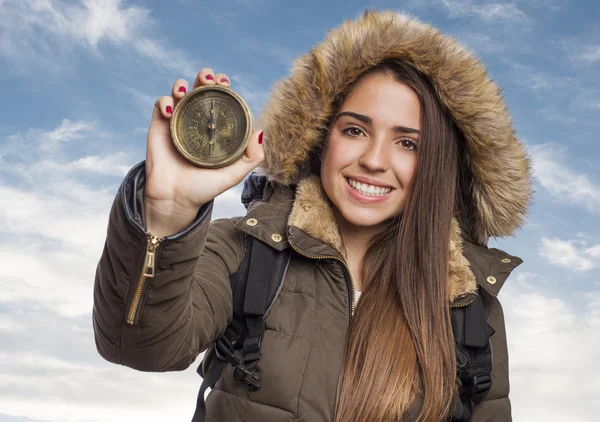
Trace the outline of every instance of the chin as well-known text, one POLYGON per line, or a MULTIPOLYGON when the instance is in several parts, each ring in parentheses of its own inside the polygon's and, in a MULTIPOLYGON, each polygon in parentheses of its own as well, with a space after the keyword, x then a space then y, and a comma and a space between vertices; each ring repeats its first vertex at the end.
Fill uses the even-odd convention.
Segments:
POLYGON ((380 225, 385 222, 392 218, 392 217, 386 214, 372 212, 353 212, 349 210, 349 212, 340 211, 342 215, 347 222, 354 226, 365 228, 372 227, 380 225))

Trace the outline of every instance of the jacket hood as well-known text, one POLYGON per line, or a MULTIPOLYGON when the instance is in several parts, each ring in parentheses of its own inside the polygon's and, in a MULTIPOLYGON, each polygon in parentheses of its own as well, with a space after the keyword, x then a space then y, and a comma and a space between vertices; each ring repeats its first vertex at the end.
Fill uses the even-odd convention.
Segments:
POLYGON ((334 115, 334 102, 363 72, 389 58, 399 58, 429 77, 440 102, 447 110, 465 137, 473 176, 472 197, 477 210, 473 230, 478 244, 485 245, 490 236, 499 237, 512 235, 523 223, 531 194, 531 171, 530 162, 523 145, 517 138, 499 87, 488 77, 484 66, 459 43, 430 26, 406 15, 390 11, 378 12, 366 11, 363 16, 354 21, 348 20, 338 28, 330 31, 324 41, 296 60, 289 77, 277 82, 263 108, 259 121, 265 133, 265 159, 262 170, 271 180, 284 185, 294 185, 307 177, 307 167, 310 154, 323 142, 328 122, 334 115))

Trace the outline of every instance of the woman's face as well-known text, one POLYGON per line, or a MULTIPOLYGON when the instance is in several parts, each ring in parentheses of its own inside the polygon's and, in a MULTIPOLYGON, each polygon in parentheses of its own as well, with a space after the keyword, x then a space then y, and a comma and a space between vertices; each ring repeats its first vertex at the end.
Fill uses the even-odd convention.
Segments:
POLYGON ((376 226, 397 215, 401 212, 408 192, 411 188, 411 182, 417 161, 421 124, 420 101, 412 88, 385 74, 372 74, 364 77, 357 83, 343 103, 330 128, 328 145, 321 163, 321 178, 324 189, 343 219, 352 226, 367 227, 376 226))

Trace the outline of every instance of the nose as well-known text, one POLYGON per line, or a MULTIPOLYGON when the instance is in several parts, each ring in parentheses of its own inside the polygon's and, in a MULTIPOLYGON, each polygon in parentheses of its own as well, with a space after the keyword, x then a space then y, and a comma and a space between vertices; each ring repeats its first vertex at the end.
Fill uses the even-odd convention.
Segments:
POLYGON ((371 172, 383 172, 389 169, 389 153, 385 147, 385 143, 381 140, 374 139, 370 142, 366 143, 365 148, 359 160, 359 164, 371 172))

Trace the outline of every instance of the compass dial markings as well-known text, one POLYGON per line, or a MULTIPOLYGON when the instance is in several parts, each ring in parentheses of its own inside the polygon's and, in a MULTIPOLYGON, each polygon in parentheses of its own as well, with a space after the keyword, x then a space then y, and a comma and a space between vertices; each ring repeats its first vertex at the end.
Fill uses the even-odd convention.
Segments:
POLYGON ((190 155, 209 162, 218 162, 218 160, 226 160, 228 155, 237 154, 242 142, 247 135, 247 124, 246 111, 237 100, 226 93, 211 91, 207 90, 191 100, 188 104, 184 104, 180 116, 180 141, 183 148, 187 150, 190 155))

